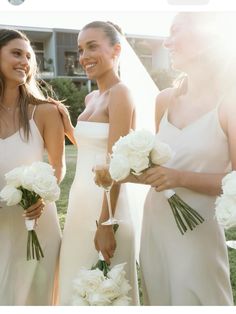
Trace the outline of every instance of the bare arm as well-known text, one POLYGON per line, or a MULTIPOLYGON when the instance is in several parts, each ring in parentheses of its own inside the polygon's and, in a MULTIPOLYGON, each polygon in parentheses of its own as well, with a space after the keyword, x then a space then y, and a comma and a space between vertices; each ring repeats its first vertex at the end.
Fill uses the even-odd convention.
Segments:
MULTIPOLYGON (((112 151, 112 147, 117 140, 122 136, 127 135, 130 131, 132 127, 132 123, 134 114, 134 107, 128 91, 125 86, 118 86, 120 87, 110 92, 108 109, 109 119, 109 125, 108 148, 108 152, 111 153, 112 151)), ((116 183, 113 187, 111 191, 111 203, 114 214, 119 193, 120 185, 116 183)), ((108 219, 108 215, 107 204, 106 200, 104 198, 101 215, 99 221, 100 222, 104 221, 108 219)))
POLYGON ((44 141, 44 144, 48 154, 48 158, 49 162, 55 170, 55 175, 59 183, 61 182, 64 177, 66 169, 65 162, 65 157, 64 134, 64 129, 62 121, 59 113, 56 107, 55 107, 50 104, 42 104, 44 105, 39 105, 36 111, 35 115, 35 119, 44 141))
MULTIPOLYGON (((108 152, 111 153, 113 144, 122 136, 128 134, 131 128, 134 117, 134 109, 133 104, 128 91, 125 86, 118 85, 115 89, 110 91, 108 108, 109 120, 108 152)), ((106 261, 110 264, 110 258, 112 258, 116 247, 116 244, 113 231, 112 226, 104 226, 100 224, 105 221, 109 218, 108 211, 108 206, 105 197, 104 197, 97 231, 95 237, 95 246, 98 251, 101 251, 106 261)), ((114 214, 120 188, 120 184, 115 184, 111 190, 111 205, 114 214)))

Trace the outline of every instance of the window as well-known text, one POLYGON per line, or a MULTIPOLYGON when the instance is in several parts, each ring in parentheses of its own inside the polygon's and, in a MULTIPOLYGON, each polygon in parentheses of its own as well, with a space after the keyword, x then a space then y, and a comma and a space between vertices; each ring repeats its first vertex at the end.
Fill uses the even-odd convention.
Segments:
POLYGON ((66 51, 65 54, 65 74, 69 76, 81 75, 84 74, 83 68, 81 66, 79 62, 78 53, 76 52, 70 52, 66 51))

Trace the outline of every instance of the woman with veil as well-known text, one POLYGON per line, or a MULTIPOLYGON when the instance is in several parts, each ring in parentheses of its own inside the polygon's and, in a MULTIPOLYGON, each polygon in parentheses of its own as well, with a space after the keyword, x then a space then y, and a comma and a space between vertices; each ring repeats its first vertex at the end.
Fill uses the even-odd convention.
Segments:
MULTIPOLYGON (((89 79, 95 79, 99 88, 86 96, 84 110, 78 118, 76 128, 72 126, 67 109, 62 104, 58 103, 58 108, 62 115, 66 134, 73 144, 77 145, 78 151, 78 156, 75 176, 70 191, 68 208, 63 235, 60 258, 59 281, 59 304, 64 305, 77 304, 73 294, 73 282, 81 268, 90 269, 98 260, 99 250, 108 264, 115 265, 121 263, 125 263, 126 276, 131 286, 129 294, 131 305, 139 305, 137 274, 136 270, 134 230, 131 217, 130 208, 125 185, 114 185, 111 190, 111 202, 114 215, 120 222, 119 227, 115 235, 112 226, 106 226, 102 223, 108 219, 108 205, 102 189, 95 184, 92 170, 95 165, 96 155, 106 156, 107 153, 111 153, 113 144, 121 137, 129 133, 131 129, 135 128, 136 109, 128 87, 122 81, 118 75, 118 60, 122 49, 121 36, 115 27, 110 23, 95 21, 84 26, 78 35, 79 59, 89 79), (98 222, 96 227, 96 219, 98 222)), ((93 305, 98 305, 101 300, 97 300, 93 305)))

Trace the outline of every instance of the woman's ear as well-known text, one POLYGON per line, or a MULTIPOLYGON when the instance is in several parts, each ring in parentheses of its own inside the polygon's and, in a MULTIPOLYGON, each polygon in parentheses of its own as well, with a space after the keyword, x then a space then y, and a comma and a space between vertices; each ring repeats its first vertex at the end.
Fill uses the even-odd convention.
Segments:
POLYGON ((117 42, 114 46, 114 57, 119 57, 121 52, 121 45, 118 43, 117 42))

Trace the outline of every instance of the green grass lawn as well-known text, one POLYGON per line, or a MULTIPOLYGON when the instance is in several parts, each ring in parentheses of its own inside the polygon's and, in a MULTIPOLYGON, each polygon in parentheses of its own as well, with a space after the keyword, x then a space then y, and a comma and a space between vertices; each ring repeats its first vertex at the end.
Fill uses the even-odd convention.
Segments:
MULTIPOLYGON (((67 168, 67 172, 66 176, 61 185, 61 196, 59 201, 57 202, 58 212, 62 229, 63 229, 65 219, 65 215, 67 207, 69 192, 74 176, 75 172, 76 158, 76 148, 73 146, 68 146, 67 144, 66 149, 66 156, 67 168)), ((236 305, 236 250, 232 249, 228 249, 230 265, 231 275, 231 283, 233 288, 234 298, 234 302, 236 305)), ((236 228, 233 228, 228 231, 226 231, 226 236, 227 240, 235 239, 236 241, 236 228)))

